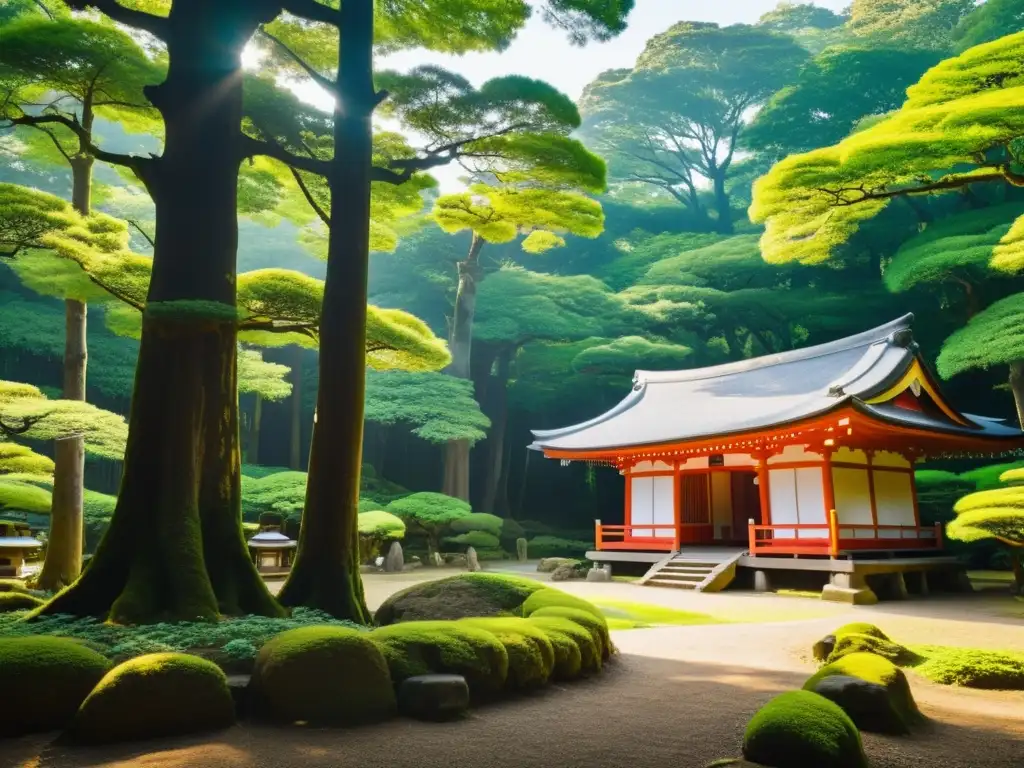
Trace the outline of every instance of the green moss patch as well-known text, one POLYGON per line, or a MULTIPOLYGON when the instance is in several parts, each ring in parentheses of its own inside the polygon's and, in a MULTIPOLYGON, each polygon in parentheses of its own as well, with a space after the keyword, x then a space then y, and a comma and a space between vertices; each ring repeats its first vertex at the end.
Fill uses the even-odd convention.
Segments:
POLYGON ((0 690, 13 697, 0 720, 0 734, 7 736, 61 728, 70 722, 82 703, 111 667, 110 662, 98 653, 71 639, 51 637, 22 637, 18 638, 0 638, 0 690))
POLYGON ((381 648, 393 679, 396 684, 410 677, 433 673, 445 673, 463 675, 474 697, 494 695, 504 687, 508 675, 509 661, 505 647, 491 632, 459 622, 439 621, 411 621, 382 627, 369 633, 368 637, 381 648))
POLYGON ((810 691, 822 679, 829 676, 840 675, 853 677, 883 686, 887 692, 893 715, 902 722, 906 730, 924 719, 915 702, 907 679, 903 671, 887 659, 872 653, 861 652, 850 654, 823 667, 808 679, 804 686, 805 690, 810 691))
POLYGON ((478 573, 467 573, 414 585, 393 595, 384 602, 375 614, 376 623, 383 626, 405 621, 417 621, 489 616, 516 615, 529 597, 537 591, 546 589, 545 585, 535 580, 509 575, 478 573))
POLYGON ((1024 690, 1024 654, 970 649, 945 648, 940 650, 914 669, 917 673, 937 683, 983 689, 1024 690))
POLYGON ((549 615, 540 615, 535 613, 528 620, 542 628, 556 646, 555 676, 561 679, 570 679, 580 674, 588 674, 600 671, 602 664, 601 644, 587 628, 570 619, 549 615), (556 642, 557 637, 568 637, 578 650, 579 662, 574 674, 572 670, 576 664, 573 659, 563 660, 558 656, 559 652, 556 642))
POLYGON ((555 605, 536 609, 529 614, 529 618, 548 617, 555 617, 570 620, 589 631, 599 650, 602 659, 609 658, 613 649, 607 623, 603 616, 595 616, 593 612, 576 608, 555 605))
POLYGON ((908 666, 921 661, 921 657, 909 648, 887 639, 882 639, 872 635, 851 633, 837 635, 835 646, 826 661, 830 663, 854 653, 871 653, 882 657, 899 666, 908 666))
POLYGON ((752 719, 744 733, 743 756, 753 762, 778 768, 867 768, 868 764, 857 728, 840 707, 819 695, 806 691, 791 691, 771 699, 752 719))
POLYGON ((234 722, 234 706, 224 673, 213 663, 192 655, 173 653, 148 654, 130 660, 109 671, 87 697, 69 727, 69 735, 79 742, 105 743, 189 734, 227 727, 234 722))
POLYGON ((480 628, 491 633, 504 645, 509 661, 506 687, 512 690, 525 690, 541 686, 548 682, 555 665, 555 652, 551 641, 543 629, 523 618, 505 617, 489 617, 464 619, 458 623, 480 628))
POLYGON ((591 613, 599 618, 604 619, 604 614, 597 606, 588 601, 558 589, 546 587, 531 594, 522 605, 522 614, 528 617, 538 610, 549 607, 573 608, 591 613))
POLYGON ((720 620, 705 614, 682 611, 651 604, 611 600, 600 600, 593 603, 602 613, 612 629, 631 629, 670 625, 680 626, 722 623, 720 620))
POLYGON ((12 591, 0 592, 0 613, 7 613, 17 611, 31 610, 43 604, 45 601, 26 592, 12 591))
POLYGON ((333 725, 378 721, 391 716, 396 710, 396 701, 388 664, 380 647, 369 639, 368 633, 340 627, 314 626, 287 631, 268 641, 257 655, 251 682, 255 707, 271 718, 285 723, 304 722, 333 725))

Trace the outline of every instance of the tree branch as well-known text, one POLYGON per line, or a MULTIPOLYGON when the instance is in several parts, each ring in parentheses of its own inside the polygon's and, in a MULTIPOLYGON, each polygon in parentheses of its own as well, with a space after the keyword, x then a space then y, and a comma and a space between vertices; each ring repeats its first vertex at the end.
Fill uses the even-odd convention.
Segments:
POLYGON ((77 119, 57 114, 46 114, 42 115, 25 115, 8 119, 12 125, 25 125, 35 127, 46 124, 59 124, 65 126, 77 136, 85 150, 97 159, 111 164, 131 168, 142 179, 144 175, 144 169, 151 160, 132 155, 113 153, 103 150, 92 143, 90 134, 84 128, 77 119))
POLYGON ((833 198, 837 207, 843 207, 857 204, 870 200, 890 199, 903 196, 963 188, 971 184, 995 181, 1003 181, 1015 186, 1024 186, 1024 176, 1016 173, 1006 164, 988 173, 980 174, 951 175, 930 183, 922 184, 918 186, 890 190, 883 188, 869 190, 862 187, 841 188, 834 190, 816 187, 816 191, 833 198), (847 196, 854 192, 857 196, 851 199, 847 196))
POLYGON ((73 10, 83 11, 89 8, 94 8, 109 17, 113 21, 145 31, 166 42, 168 34, 168 19, 140 11, 130 9, 120 4, 115 0, 64 0, 65 4, 73 10))
POLYGON ((294 168, 289 168, 304 197, 310 206, 325 225, 330 226, 330 216, 315 199, 298 170, 294 168))
POLYGON ((314 82, 337 98, 337 84, 329 78, 323 75, 317 71, 311 66, 300 56, 278 38, 261 26, 258 32, 264 37, 271 41, 285 56, 297 64, 314 82))
POLYGON ((153 239, 141 226, 136 220, 130 219, 126 219, 127 223, 133 226, 143 237, 151 247, 155 249, 155 243, 153 239))
POLYGON ((261 140, 245 135, 240 142, 242 150, 240 160, 245 160, 255 156, 265 156, 279 161, 290 167, 316 174, 325 177, 329 175, 331 161, 294 154, 275 142, 261 140))
POLYGON ((309 20, 330 24, 334 26, 340 26, 340 12, 313 0, 285 0, 279 4, 289 14, 309 20))

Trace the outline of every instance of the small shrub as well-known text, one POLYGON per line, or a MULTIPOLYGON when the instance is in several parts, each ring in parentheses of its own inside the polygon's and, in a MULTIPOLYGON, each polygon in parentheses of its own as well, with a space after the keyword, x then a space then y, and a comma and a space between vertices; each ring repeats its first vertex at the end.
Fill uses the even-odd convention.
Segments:
POLYGON ((80 742, 105 743, 189 734, 229 727, 234 721, 234 704, 224 673, 213 663, 195 656, 175 653, 145 655, 132 659, 110 670, 87 697, 69 727, 69 735, 80 742))
POLYGON ((791 691, 773 698, 755 714, 748 725, 744 736, 743 756, 750 761, 769 766, 804 766, 818 768, 867 768, 868 764, 858 731, 848 716, 834 703, 816 694, 806 691, 791 691))
POLYGON ((33 595, 26 592, 14 591, 7 591, 5 592, 0 592, 0 613, 29 610, 42 605, 45 601, 33 595))
POLYGON ((379 646, 370 640, 368 634, 342 627, 314 626, 291 630, 269 640, 257 655, 251 683, 256 707, 274 719, 288 723, 303 721, 320 724, 336 725, 382 720, 396 712, 396 702, 388 665, 379 646))
POLYGON ((890 703, 896 716, 900 718, 907 729, 923 719, 914 699, 908 682, 904 673, 890 661, 873 653, 852 653, 824 666, 805 683, 804 689, 810 691, 823 678, 833 675, 846 675, 881 685, 887 689, 890 703))
MULTIPOLYGON (((539 615, 535 613, 529 620, 547 632, 554 645, 556 636, 564 636, 570 639, 577 648, 580 659, 576 674, 588 674, 600 671, 602 664, 602 643, 593 636, 590 630, 570 619, 557 616, 539 615)), ((570 659, 563 661, 556 657, 555 676, 564 679, 572 679, 566 676, 571 670, 574 662, 570 659), (563 663, 569 666, 563 668, 563 663)))
POLYGON ((937 683, 983 689, 1010 690, 1024 690, 1024 654, 967 649, 948 648, 938 653, 914 669, 917 673, 937 683))
POLYGON ((467 573, 414 585, 391 596, 381 605, 374 617, 377 623, 382 626, 400 622, 518 614, 522 605, 532 593, 547 588, 540 582, 515 576, 481 573, 467 573))
POLYGON ((555 651, 552 643, 543 629, 522 618, 500 617, 463 619, 458 623, 467 624, 491 632, 505 647, 509 661, 507 687, 516 690, 523 690, 540 686, 546 683, 552 674, 555 663, 555 651))
POLYGON ((535 558, 562 557, 583 559, 588 551, 594 548, 593 542, 567 539, 548 535, 541 535, 528 540, 528 546, 531 556, 535 558))
POLYGON ((496 539, 502 535, 505 522, 503 518, 487 513, 472 513, 466 516, 453 521, 450 527, 454 533, 459 534, 474 532, 481 532, 489 534, 496 539))
POLYGON ((258 651, 257 647, 250 641, 246 639, 236 639, 230 641, 221 649, 224 654, 230 658, 237 661, 253 659, 257 655, 258 651))
POLYGON ((602 617, 597 617, 590 611, 577 608, 558 606, 552 606, 536 609, 529 614, 530 619, 551 617, 570 620, 589 632, 597 648, 601 659, 606 659, 610 657, 613 648, 610 638, 606 620, 602 617))
POLYGON ((444 538, 445 543, 456 545, 461 548, 473 547, 479 551, 500 551, 500 542, 498 537, 483 531, 472 531, 455 536, 444 538))
POLYGON ((490 632, 461 622, 441 621, 410 621, 379 628, 369 633, 368 637, 381 648, 395 684, 414 676, 432 673, 445 673, 463 675, 474 697, 493 695, 502 689, 508 676, 509 658, 504 645, 490 632))
POLYGON ((0 735, 9 736, 64 727, 74 716, 83 701, 111 667, 110 662, 98 653, 73 640, 55 637, 19 637, 15 638, 0 638, 0 691, 16 697, 0 719, 0 735))

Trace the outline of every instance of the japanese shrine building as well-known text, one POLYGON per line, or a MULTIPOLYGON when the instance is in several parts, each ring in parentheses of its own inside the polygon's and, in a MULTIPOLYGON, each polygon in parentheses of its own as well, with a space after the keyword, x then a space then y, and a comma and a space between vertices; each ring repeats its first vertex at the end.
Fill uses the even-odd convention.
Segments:
POLYGON ((890 324, 831 343, 709 368, 660 372, 637 371, 631 393, 611 410, 587 422, 560 429, 534 432, 534 447, 553 459, 599 463, 617 468, 626 480, 623 525, 595 525, 597 559, 615 552, 651 553, 650 562, 687 547, 733 546, 747 558, 777 556, 839 558, 899 551, 938 554, 943 542, 941 526, 921 525, 913 472, 915 463, 928 458, 1012 454, 1024 448, 1024 434, 999 420, 960 413, 944 399, 935 379, 920 359, 911 331, 912 314, 890 324))

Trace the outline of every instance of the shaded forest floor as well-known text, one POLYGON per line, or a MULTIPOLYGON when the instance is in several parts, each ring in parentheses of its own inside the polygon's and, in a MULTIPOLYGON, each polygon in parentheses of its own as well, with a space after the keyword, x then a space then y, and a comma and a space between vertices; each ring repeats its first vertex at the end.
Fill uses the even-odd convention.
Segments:
MULTIPOLYGON (((792 598, 747 594, 703 595, 623 584, 568 583, 558 585, 587 599, 630 600, 707 613, 735 623, 633 630, 612 633, 621 654, 601 677, 476 710, 464 721, 440 725, 401 720, 353 730, 327 730, 243 725, 209 736, 87 749, 54 745, 50 736, 33 737, 0 744, 0 766, 35 768, 127 767, 138 768, 355 768, 466 768, 661 767, 700 768, 712 760, 739 754, 743 730, 751 715, 774 694, 799 687, 814 668, 808 657, 811 643, 840 624, 853 619, 875 622, 899 641, 1024 650, 1024 626, 1005 597, 959 596, 855 608, 792 598)), ((873 768, 1017 768, 1024 753, 1024 692, 992 692, 947 688, 910 675, 915 697, 932 722, 912 738, 864 737, 873 768)), ((418 574, 366 578, 368 600, 374 609, 388 594, 424 577, 418 574)))

